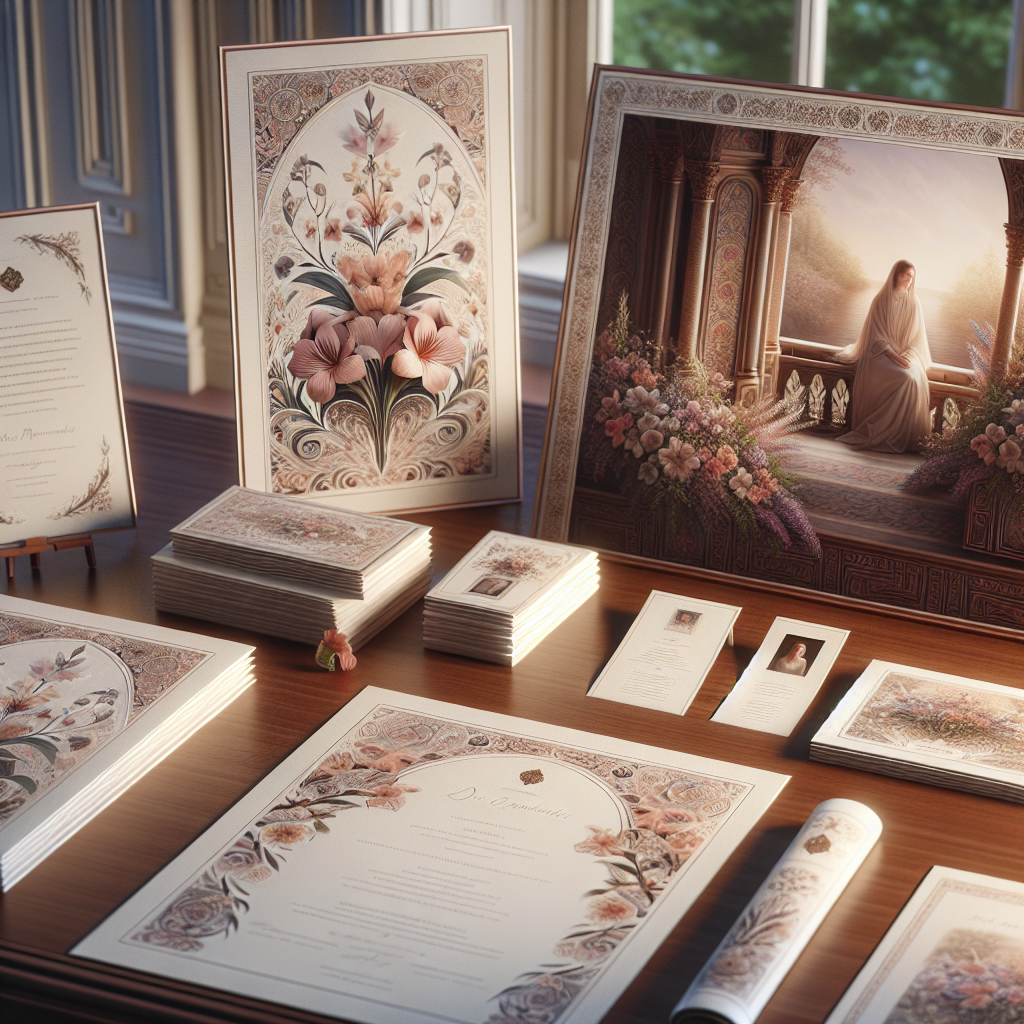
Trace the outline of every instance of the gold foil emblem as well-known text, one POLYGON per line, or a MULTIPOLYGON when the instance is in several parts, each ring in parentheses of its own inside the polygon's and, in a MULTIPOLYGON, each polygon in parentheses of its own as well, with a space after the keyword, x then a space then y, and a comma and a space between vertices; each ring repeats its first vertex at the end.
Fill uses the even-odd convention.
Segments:
POLYGON ((0 275, 0 283, 7 291, 12 292, 16 291, 24 281, 23 274, 9 266, 0 275))
POLYGON ((523 771, 519 776, 524 785, 536 784, 542 782, 544 778, 542 771, 538 769, 523 771))
POLYGON ((822 834, 810 837, 803 845, 805 850, 811 854, 824 853, 829 851, 832 844, 825 834, 822 834))

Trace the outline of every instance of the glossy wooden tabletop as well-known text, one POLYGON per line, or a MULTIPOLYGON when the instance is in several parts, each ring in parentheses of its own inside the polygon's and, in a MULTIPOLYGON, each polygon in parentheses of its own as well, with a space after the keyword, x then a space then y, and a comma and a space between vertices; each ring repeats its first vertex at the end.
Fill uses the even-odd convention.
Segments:
MULTIPOLYGON (((140 531, 99 537, 97 570, 89 574, 80 551, 44 554, 37 573, 21 564, 10 594, 240 640, 257 646, 257 684, 0 899, 0 946, 30 975, 33 958, 63 954, 366 684, 785 773, 793 779, 605 1019, 609 1022, 665 1022, 674 1004, 814 806, 826 797, 850 797, 873 807, 884 823, 882 838, 761 1016, 763 1024, 822 1021, 928 869, 935 864, 1024 881, 1023 809, 1007 803, 808 761, 809 738, 872 657, 1024 687, 1024 645, 1013 639, 980 637, 957 629, 888 617, 882 610, 865 610, 602 560, 602 589, 513 669, 423 650, 419 604, 362 649, 354 672, 329 674, 316 667, 309 647, 153 611, 149 555, 166 541, 166 520, 143 521, 140 531), (681 717, 586 697, 587 688, 623 636, 652 588, 743 606, 732 647, 725 648, 686 715, 681 717), (816 701, 791 737, 781 738, 708 721, 778 614, 848 628, 851 636, 816 701)), ((528 513, 515 505, 414 516, 432 527, 437 579, 490 528, 528 532, 528 513)), ((146 987, 138 986, 134 1017, 92 1006, 88 1019, 57 1010, 47 1020, 167 1019, 146 1008, 146 987)), ((308 1014, 262 1005, 229 1019, 318 1020, 308 1014)), ((7 1006, 11 1022, 43 1020, 23 991, 7 1006)), ((214 1019, 219 1011, 208 1007, 188 1019, 214 1019)), ((85 963, 77 981, 87 993, 90 967, 85 963)))

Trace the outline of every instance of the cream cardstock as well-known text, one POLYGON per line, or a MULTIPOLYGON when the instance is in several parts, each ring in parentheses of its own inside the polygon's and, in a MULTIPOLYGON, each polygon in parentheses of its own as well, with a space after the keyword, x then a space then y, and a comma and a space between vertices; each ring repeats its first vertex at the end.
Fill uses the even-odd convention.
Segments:
POLYGON ((97 204, 0 215, 0 546, 36 537, 56 537, 134 526, 134 502, 97 204))
POLYGON ((729 637, 741 608, 660 591, 652 591, 626 636, 590 690, 588 695, 677 714, 685 713, 729 637))
POLYGON ((712 721, 785 736, 792 732, 824 682, 849 635, 849 631, 777 616, 757 653, 730 693, 712 716, 712 721))
POLYGON ((863 804, 847 799, 830 799, 819 804, 673 1012, 673 1024, 707 1020, 702 1011, 712 1011, 737 1024, 752 1024, 775 991, 879 838, 883 826, 877 815, 863 804))
POLYGON ((80 944, 74 954, 370 1024, 421 1024, 426 1019, 481 1024, 496 1018, 523 1019, 523 1008, 554 1005, 560 1024, 592 1023, 603 1016, 786 783, 786 776, 368 687, 80 944))
POLYGON ((1024 884, 971 872, 933 866, 839 1002, 825 1024, 879 1024, 919 1020, 999 1022, 1019 1019, 1024 991, 1024 884))

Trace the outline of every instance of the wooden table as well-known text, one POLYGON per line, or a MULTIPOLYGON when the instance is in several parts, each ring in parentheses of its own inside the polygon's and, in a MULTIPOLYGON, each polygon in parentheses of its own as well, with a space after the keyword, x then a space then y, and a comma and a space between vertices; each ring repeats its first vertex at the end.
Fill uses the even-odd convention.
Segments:
MULTIPOLYGON (((602 560, 602 589, 513 670, 422 649, 420 606, 416 606, 363 649, 354 672, 329 674, 314 666, 311 648, 153 611, 148 555, 166 541, 165 524, 152 520, 137 532, 98 537, 99 568, 90 575, 79 551, 48 555, 36 574, 21 566, 11 594, 221 636, 257 645, 257 684, 0 899, 0 1015, 7 1024, 47 1021, 321 1021, 318 1016, 66 958, 66 951, 174 856, 359 690, 369 684, 789 774, 791 782, 608 1015, 607 1022, 667 1022, 669 1011, 815 805, 830 796, 857 799, 874 808, 884 823, 883 837, 760 1018, 763 1024, 821 1022, 928 869, 935 864, 1024 881, 1022 808, 1007 803, 808 761, 809 739, 834 705, 872 657, 1024 687, 1024 644, 1014 639, 994 638, 805 597, 602 560), (734 648, 725 648, 687 714, 681 717, 585 697, 586 691, 653 588, 741 605, 734 648), (795 734, 783 738, 712 723, 710 717, 778 614, 848 628, 852 634, 821 693, 795 734)), ((520 505, 410 517, 432 526, 438 577, 490 528, 528 530, 520 505)))

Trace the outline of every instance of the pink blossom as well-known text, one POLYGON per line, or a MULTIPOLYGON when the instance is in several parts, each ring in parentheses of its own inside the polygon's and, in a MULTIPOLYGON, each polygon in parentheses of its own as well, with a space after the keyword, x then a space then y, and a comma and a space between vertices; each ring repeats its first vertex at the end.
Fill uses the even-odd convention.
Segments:
POLYGON ((378 322, 369 316, 360 316, 350 321, 348 325, 350 337, 356 341, 356 352, 365 359, 376 359, 383 361, 401 350, 407 317, 400 314, 384 314, 378 322))
POLYGON ((678 437, 671 437, 668 447, 661 449, 658 454, 666 476, 684 482, 688 479, 694 470, 700 467, 701 461, 697 456, 692 445, 682 442, 678 437))
POLYGON ((704 446, 698 450, 697 455, 701 462, 707 462, 712 458, 712 454, 709 448, 704 446))
POLYGON ((752 486, 753 482, 752 475, 741 466, 729 481, 729 485, 736 495, 741 500, 746 497, 748 489, 752 486))
POLYGON ((366 372, 363 358, 355 353, 356 341, 350 337, 346 321, 355 318, 351 313, 338 316, 321 309, 313 309, 289 362, 288 369, 295 378, 307 380, 307 392, 314 401, 324 403, 333 398, 338 384, 351 383, 364 377, 366 372))
POLYGON ((466 353, 465 345, 456 329, 448 324, 440 302, 430 301, 415 311, 407 320, 403 342, 405 348, 395 355, 392 364, 392 371, 397 375, 410 378, 421 377, 424 388, 436 396, 450 384, 452 373, 451 368, 463 360, 466 353))
POLYGON ((979 458, 987 465, 992 465, 995 461, 997 457, 996 450, 989 438, 984 434, 979 434, 973 438, 970 444, 971 449, 975 451, 979 458))
POLYGON ((600 923, 611 923, 624 921, 636 917, 637 909, 634 904, 617 893, 612 891, 598 896, 590 900, 586 914, 589 920, 600 923))
POLYGON ((354 126, 348 125, 343 128, 341 132, 342 143, 344 148, 359 155, 363 156, 367 156, 366 135, 354 126))
POLYGON ((406 785, 393 785, 383 784, 372 791, 375 795, 367 800, 367 807, 382 808, 394 811, 399 810, 405 803, 405 794, 409 792, 420 792, 418 787, 406 785))
POLYGON ((985 429, 985 434, 994 446, 998 446, 1006 437, 1006 433, 1003 427, 991 422, 985 429))
POLYGON ((1005 469, 1007 473, 1024 473, 1024 460, 1022 460, 1022 449, 1014 440, 1008 439, 999 446, 999 455, 995 462, 998 467, 1005 469))
POLYGON ((649 389, 655 387, 657 383, 657 379, 649 368, 644 367, 632 373, 631 378, 635 384, 641 385, 649 389))
POLYGON ((724 464, 716 457, 712 457, 706 461, 704 469, 708 476, 714 479, 721 477, 727 470, 724 464))
POLYGON ((616 389, 611 397, 606 397, 602 399, 602 407, 595 415, 595 420, 600 423, 610 419, 616 419, 622 415, 619 391, 616 389))
POLYGON ((770 492, 766 489, 756 484, 754 484, 747 489, 746 498, 753 504, 758 504, 763 500, 769 496, 770 492))
POLYGON ((626 413, 618 418, 608 420, 605 425, 605 432, 607 436, 612 438, 613 447, 617 447, 623 444, 625 437, 625 431, 629 429, 633 424, 633 418, 630 413, 626 413))
POLYGON ((339 217, 328 219, 324 234, 324 241, 340 241, 342 236, 342 231, 339 217))
POLYGON ((657 481, 658 475, 658 468, 655 462, 649 460, 642 463, 638 472, 638 479, 649 485, 653 485, 657 481))
POLYGON ((619 842, 619 834, 596 826, 586 826, 591 834, 587 839, 575 844, 574 851, 604 857, 616 855, 622 853, 622 848, 619 842))
POLYGON ((661 447, 664 442, 664 436, 659 430, 653 429, 647 429, 640 435, 640 441, 645 451, 650 452, 654 451, 661 447))
POLYGON ((725 466, 726 470, 730 470, 737 467, 739 462, 738 457, 734 449, 728 445, 723 445, 717 450, 716 455, 717 459, 725 466))
POLYGON ((616 377, 623 378, 628 377, 630 368, 629 363, 624 359, 617 357, 613 357, 608 359, 605 365, 609 373, 616 377))

